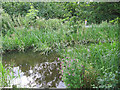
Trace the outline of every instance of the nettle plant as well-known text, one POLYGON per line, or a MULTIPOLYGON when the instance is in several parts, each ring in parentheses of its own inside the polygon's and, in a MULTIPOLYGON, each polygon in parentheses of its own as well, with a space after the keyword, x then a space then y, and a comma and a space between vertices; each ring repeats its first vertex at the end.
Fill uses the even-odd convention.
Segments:
POLYGON ((96 74, 97 76, 96 72, 92 67, 92 66, 86 64, 81 62, 80 60, 76 59, 71 59, 68 57, 64 58, 66 59, 62 59, 58 58, 58 61, 62 62, 60 63, 60 67, 59 71, 60 69, 60 75, 61 73, 60 79, 61 77, 67 87, 70 88, 80 88, 87 87, 91 87, 92 84, 95 83, 96 79, 96 74))

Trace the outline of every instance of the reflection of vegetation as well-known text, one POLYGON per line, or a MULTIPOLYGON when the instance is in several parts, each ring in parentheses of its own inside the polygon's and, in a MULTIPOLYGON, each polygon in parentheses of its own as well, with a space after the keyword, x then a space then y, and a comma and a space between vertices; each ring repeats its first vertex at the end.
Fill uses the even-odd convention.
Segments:
POLYGON ((29 77, 34 77, 34 81, 32 81, 36 83, 41 87, 47 86, 50 87, 55 87, 56 85, 54 84, 59 83, 58 78, 59 80, 58 70, 57 72, 56 68, 59 67, 57 63, 55 62, 49 63, 51 62, 43 62, 45 63, 37 64, 32 67, 31 68, 27 73, 26 71, 26 75, 29 77))
MULTIPOLYGON (((56 84, 59 83, 58 77, 59 77, 57 69, 56 71, 57 66, 58 68, 59 66, 58 62, 54 62, 57 58, 58 55, 55 53, 51 53, 51 54, 47 56, 48 55, 42 55, 38 52, 26 51, 28 52, 21 52, 17 53, 11 52, 4 55, 3 56, 3 64, 7 65, 12 62, 14 62, 14 66, 15 65, 14 67, 18 66, 21 68, 19 69, 23 72, 20 72, 20 74, 23 73, 25 73, 23 74, 27 77, 26 78, 30 77, 34 77, 32 82, 35 82, 37 87, 38 84, 40 87, 44 87, 44 82, 42 81, 45 81, 47 86, 48 83, 48 86, 52 87, 52 86, 56 87, 56 84)), ((30 86, 32 86, 31 83, 30 86)))
POLYGON ((21 68, 23 72, 25 72, 29 70, 30 66, 32 66, 32 67, 37 64, 40 63, 38 64, 45 62, 50 61, 48 62, 53 62, 55 60, 57 60, 55 59, 59 56, 54 52, 49 55, 42 55, 38 52, 33 52, 30 50, 26 51, 28 52, 18 52, 20 53, 17 52, 13 53, 15 52, 7 53, 4 55, 3 56, 3 62, 5 63, 6 62, 8 64, 12 62, 16 63, 13 65, 19 66, 17 65, 21 65, 22 68, 21 68))
MULTIPOLYGON (((39 87, 44 87, 44 84, 46 84, 46 86, 52 87, 56 87, 56 84, 60 83, 59 82, 59 74, 57 70, 55 69, 59 67, 59 62, 47 62, 37 61, 39 62, 35 62, 37 63, 35 64, 28 65, 28 62, 26 66, 26 63, 24 67, 23 64, 19 65, 20 67, 20 71, 23 71, 21 72, 18 71, 18 72, 21 76, 22 73, 24 73, 23 77, 25 74, 26 78, 27 80, 27 77, 29 82, 28 84, 30 87, 34 85, 36 83, 35 87, 36 86, 39 85, 39 87), (33 80, 30 79, 32 78, 33 80)), ((14 70, 16 70, 16 73, 18 69, 15 67, 14 66, 14 70)), ((20 62, 15 61, 17 62, 13 62, 17 64, 18 63, 20 62)), ((7 61, 5 65, 8 65, 6 64, 10 62, 8 62, 7 61)), ((3 62, 4 63, 5 63, 4 59, 3 62)), ((22 77, 23 76, 19 77, 22 78, 22 77)), ((32 62, 34 62, 33 60, 32 62)), ((22 86, 22 83, 21 84, 22 86)))

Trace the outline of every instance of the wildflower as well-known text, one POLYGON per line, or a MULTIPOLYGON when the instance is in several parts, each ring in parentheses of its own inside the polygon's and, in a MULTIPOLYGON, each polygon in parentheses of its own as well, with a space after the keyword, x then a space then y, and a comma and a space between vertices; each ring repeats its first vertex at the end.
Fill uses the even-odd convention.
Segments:
POLYGON ((76 60, 75 58, 74 60, 76 60))
POLYGON ((69 59, 69 57, 65 57, 68 59, 69 59))
POLYGON ((61 76, 58 77, 61 78, 61 76))
POLYGON ((69 83, 68 86, 70 85, 69 83))
POLYGON ((78 63, 78 60, 77 61, 78 63))
POLYGON ((59 70, 58 67, 57 70, 59 70))
POLYGON ((74 74, 71 75, 74 76, 74 74))
POLYGON ((85 25, 87 25, 87 20, 85 20, 85 25))
POLYGON ((91 50, 87 49, 89 53, 89 51, 91 50))
POLYGON ((63 74, 63 69, 62 72, 63 74))
POLYGON ((59 60, 59 59, 60 58, 56 59, 59 60))
POLYGON ((70 72, 69 75, 71 75, 70 72))
POLYGON ((61 62, 62 64, 64 63, 62 62, 61 62))
POLYGON ((73 68, 72 70, 74 70, 73 68))
POLYGON ((62 60, 64 60, 63 58, 62 60))
POLYGON ((67 66, 66 67, 67 69, 67 66))
POLYGON ((72 58, 71 61, 72 62, 73 62, 72 58))
POLYGON ((71 65, 72 64, 69 64, 69 68, 71 65))
POLYGON ((82 67, 84 66, 82 65, 81 65, 82 67))

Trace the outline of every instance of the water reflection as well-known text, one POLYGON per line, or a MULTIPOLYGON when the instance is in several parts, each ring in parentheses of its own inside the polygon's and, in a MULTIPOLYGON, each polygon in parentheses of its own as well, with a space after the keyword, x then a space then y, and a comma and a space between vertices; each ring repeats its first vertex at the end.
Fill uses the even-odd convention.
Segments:
POLYGON ((23 52, 17 53, 13 52, 4 54, 3 57, 3 63, 6 67, 10 65, 8 64, 14 63, 15 66, 13 68, 14 73, 16 77, 20 76, 20 78, 16 78, 13 80, 11 80, 11 85, 14 84, 18 86, 19 87, 35 87, 40 88, 44 87, 49 88, 53 87, 56 88, 65 88, 65 86, 63 82, 59 78, 59 74, 57 69, 59 66, 59 62, 55 61, 57 60, 57 57, 59 57, 56 53, 52 53, 52 54, 45 56, 47 55, 41 55, 40 53, 36 52, 37 53, 33 52, 29 51, 30 52, 22 53, 23 52))

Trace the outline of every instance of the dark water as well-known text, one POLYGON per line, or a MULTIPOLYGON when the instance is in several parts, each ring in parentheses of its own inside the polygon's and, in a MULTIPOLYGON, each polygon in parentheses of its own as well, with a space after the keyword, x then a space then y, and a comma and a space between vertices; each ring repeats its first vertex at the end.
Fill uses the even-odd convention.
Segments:
POLYGON ((65 85, 64 84, 59 77, 59 74, 57 69, 59 66, 59 61, 58 63, 57 59, 59 56, 55 53, 53 53, 49 55, 43 55, 38 52, 34 53, 36 52, 34 52, 29 51, 24 53, 22 52, 13 52, 4 54, 2 60, 3 64, 7 67, 6 68, 10 65, 8 64, 14 64, 13 71, 14 69, 14 74, 16 77, 15 79, 11 80, 11 85, 17 85, 17 87, 22 87, 26 88, 30 87, 45 88, 43 87, 48 88, 65 88, 65 85))

